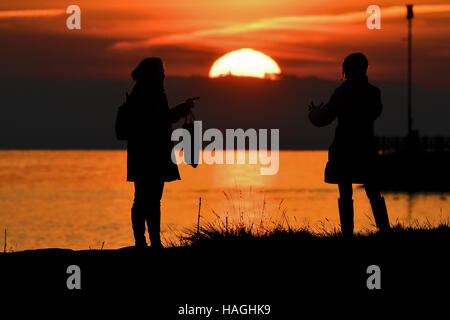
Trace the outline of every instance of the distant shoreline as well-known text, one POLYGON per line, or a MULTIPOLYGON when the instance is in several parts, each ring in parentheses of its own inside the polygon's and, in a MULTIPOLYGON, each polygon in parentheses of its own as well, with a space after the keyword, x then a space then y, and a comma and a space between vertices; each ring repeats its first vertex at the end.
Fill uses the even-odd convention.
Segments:
MULTIPOLYGON (((122 148, 109 148, 111 149, 105 148, 67 148, 69 149, 61 148, 53 148, 55 149, 49 148, 10 148, 0 149, 0 151, 121 151, 126 150, 126 147, 122 148)), ((328 151, 328 149, 281 149, 278 151, 328 151)), ((245 149, 245 151, 249 151, 249 149, 245 149)), ((238 149, 240 151, 244 149, 238 149)), ((227 149, 223 149, 224 151, 227 149)))

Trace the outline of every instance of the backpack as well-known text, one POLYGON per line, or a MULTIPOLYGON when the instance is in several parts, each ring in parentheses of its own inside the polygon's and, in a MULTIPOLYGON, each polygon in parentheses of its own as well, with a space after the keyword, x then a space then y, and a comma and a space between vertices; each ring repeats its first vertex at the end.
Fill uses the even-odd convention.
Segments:
POLYGON ((115 133, 117 140, 128 140, 130 135, 130 124, 131 118, 130 111, 129 96, 127 92, 126 94, 126 101, 118 108, 116 117, 115 126, 115 133))

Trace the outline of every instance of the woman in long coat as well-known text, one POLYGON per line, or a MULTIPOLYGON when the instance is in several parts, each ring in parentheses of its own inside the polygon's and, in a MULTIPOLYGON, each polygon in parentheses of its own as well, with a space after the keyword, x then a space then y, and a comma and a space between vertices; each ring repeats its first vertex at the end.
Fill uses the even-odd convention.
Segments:
POLYGON ((161 247, 160 232, 160 225, 161 217, 160 202, 163 192, 164 183, 180 179, 178 168, 171 158, 173 145, 171 140, 172 128, 171 124, 188 115, 194 106, 194 101, 190 99, 170 110, 164 88, 164 67, 161 59, 153 57, 144 59, 131 74, 136 83, 128 99, 130 125, 127 152, 127 180, 134 182, 135 188, 134 202, 131 211, 131 218, 136 247, 146 247, 145 226, 146 221, 152 247, 161 247))
POLYGON ((344 237, 352 237, 354 225, 353 220, 354 213, 352 195, 352 183, 364 184, 366 193, 370 201, 376 224, 380 231, 386 231, 390 228, 386 205, 377 185, 377 149, 374 134, 373 123, 381 115, 382 107, 380 90, 368 82, 367 74, 368 60, 362 53, 353 53, 345 58, 343 65, 343 74, 346 80, 335 90, 327 104, 316 106, 311 102, 309 116, 311 122, 318 127, 329 125, 337 118, 337 125, 334 140, 329 149, 329 159, 325 171, 325 181, 329 183, 338 184, 340 195, 338 200, 341 228, 344 237))

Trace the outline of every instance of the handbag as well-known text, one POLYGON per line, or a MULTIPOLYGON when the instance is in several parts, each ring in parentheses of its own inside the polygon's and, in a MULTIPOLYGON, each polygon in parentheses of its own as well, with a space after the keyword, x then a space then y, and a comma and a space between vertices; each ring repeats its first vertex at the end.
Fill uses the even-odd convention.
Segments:
POLYGON ((329 160, 328 161, 326 164, 325 171, 325 179, 324 179, 326 183, 330 183, 335 184, 339 182, 338 170, 337 170, 335 161, 329 160))
POLYGON ((181 127, 189 132, 190 140, 190 145, 191 147, 190 154, 184 151, 183 154, 185 162, 186 163, 190 165, 194 168, 195 168, 199 165, 198 164, 195 160, 194 153, 195 155, 195 147, 194 140, 195 142, 194 129, 194 125, 195 117, 191 110, 188 115, 185 118, 184 124, 181 127))

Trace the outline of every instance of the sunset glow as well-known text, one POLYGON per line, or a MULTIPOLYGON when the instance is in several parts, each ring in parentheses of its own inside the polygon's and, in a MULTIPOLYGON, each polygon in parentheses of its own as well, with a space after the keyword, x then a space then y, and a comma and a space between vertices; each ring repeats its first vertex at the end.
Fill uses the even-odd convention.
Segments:
MULTIPOLYGON (((276 64, 282 67, 282 74, 303 77, 311 76, 332 80, 341 79, 340 66, 344 57, 353 51, 364 52, 371 63, 370 79, 404 81, 407 70, 406 58, 407 54, 406 40, 407 32, 406 7, 404 1, 388 0, 379 4, 381 11, 381 30, 371 30, 366 27, 367 6, 356 0, 345 0, 338 3, 328 0, 311 2, 284 0, 275 1, 225 1, 213 0, 204 2, 172 0, 162 2, 131 0, 126 2, 115 0, 105 2, 100 0, 80 1, 82 28, 79 32, 69 31, 66 26, 68 4, 62 0, 42 1, 23 0, 19 1, 5 1, 0 4, 0 33, 3 43, 8 43, 8 50, 2 52, 1 78, 104 79, 128 79, 130 71, 140 59, 148 55, 164 58, 167 76, 207 76, 216 60, 226 53, 243 48, 253 48, 274 59, 276 64)), ((450 5, 447 0, 437 0, 430 4, 425 1, 415 4, 413 26, 414 83, 427 87, 446 89, 450 86, 448 74, 450 51, 448 32, 450 25, 450 5)), ((264 77, 265 70, 257 66, 256 77, 264 77)))
POLYGON ((210 78, 214 78, 231 75, 236 76, 242 76, 262 78, 274 80, 281 74, 281 70, 277 63, 270 57, 256 50, 246 48, 244 49, 240 49, 226 54, 214 62, 210 70, 209 75, 210 78))

